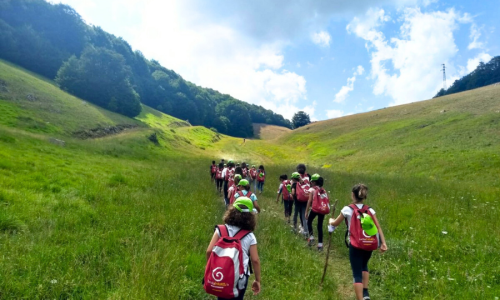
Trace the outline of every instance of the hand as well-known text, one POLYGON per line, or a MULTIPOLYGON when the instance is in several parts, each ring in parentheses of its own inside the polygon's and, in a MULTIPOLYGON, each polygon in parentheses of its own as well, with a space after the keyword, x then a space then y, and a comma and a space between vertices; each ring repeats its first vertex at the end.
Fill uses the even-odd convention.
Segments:
POLYGON ((330 218, 329 221, 329 225, 332 225, 334 223, 334 219, 332 218, 330 218))
POLYGON ((260 283, 261 282, 255 281, 254 281, 252 285, 253 296, 254 295, 255 295, 259 294, 261 290, 260 283))
POLYGON ((328 231, 329 233, 333 233, 336 228, 335 226, 331 225, 328 226, 328 231))
POLYGON ((308 220, 308 214, 305 214, 305 220, 308 220))
POLYGON ((383 243, 380 248, 380 252, 383 253, 388 250, 388 248, 386 244, 387 243, 383 243))

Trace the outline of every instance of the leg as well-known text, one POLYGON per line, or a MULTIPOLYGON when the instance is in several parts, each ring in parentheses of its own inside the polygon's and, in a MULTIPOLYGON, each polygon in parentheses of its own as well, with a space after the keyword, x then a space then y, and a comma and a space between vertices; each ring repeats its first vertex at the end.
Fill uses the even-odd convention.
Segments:
POLYGON ((354 280, 354 289, 356 296, 356 300, 363 300, 363 290, 362 273, 363 255, 362 250, 357 249, 350 245, 349 248, 349 257, 352 271, 354 280))
POLYGON ((224 188, 223 186, 224 192, 224 199, 227 204, 229 200, 228 197, 228 181, 224 181, 224 188))
POLYGON ((318 229, 318 247, 323 245, 323 224, 325 216, 320 214, 318 216, 317 231, 318 229))
POLYGON ((314 219, 316 218, 317 214, 315 212, 311 211, 309 214, 307 221, 307 226, 309 234, 312 237, 314 235, 313 228, 312 224, 314 219))
POLYGON ((365 251, 362 262, 362 272, 363 294, 364 297, 369 297, 368 287, 369 283, 369 276, 368 263, 371 257, 372 253, 372 251, 365 251))
POLYGON ((301 213, 303 217, 303 224, 304 232, 304 236, 307 237, 308 233, 308 226, 307 221, 305 217, 306 210, 307 206, 307 202, 301 202, 301 204, 302 208, 301 213))
POLYGON ((295 207, 293 221, 294 228, 297 229, 297 220, 299 209, 298 204, 297 206, 297 201, 294 201, 295 207))

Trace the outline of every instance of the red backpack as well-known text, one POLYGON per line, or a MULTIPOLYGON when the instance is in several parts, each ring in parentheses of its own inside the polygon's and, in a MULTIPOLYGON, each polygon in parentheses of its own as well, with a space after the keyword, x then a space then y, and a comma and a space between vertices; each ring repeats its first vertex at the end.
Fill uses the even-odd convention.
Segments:
POLYGON ((255 179, 257 175, 257 173, 256 169, 250 169, 250 175, 252 179, 255 179))
POLYGON ((307 202, 309 199, 309 193, 310 185, 307 183, 305 183, 301 185, 300 182, 297 182, 296 187, 296 193, 297 201, 302 202, 307 202))
POLYGON ((212 165, 211 167, 211 171, 212 175, 214 172, 215 174, 217 170, 217 166, 216 165, 212 165))
POLYGON ((225 181, 232 181, 230 180, 234 181, 234 175, 235 169, 233 168, 229 169, 229 167, 226 171, 225 177, 225 181))
POLYGON ((207 263, 204 278, 204 288, 206 292, 221 298, 234 298, 239 296, 238 283, 244 278, 245 274, 243 262, 243 252, 241 244, 241 240, 251 232, 247 230, 240 230, 231 238, 226 225, 218 225, 220 236, 211 253, 207 263))
POLYGON ((346 245, 348 246, 347 240, 347 236, 349 232, 349 242, 353 247, 367 251, 372 251, 377 250, 379 245, 379 241, 378 234, 374 236, 368 236, 362 228, 361 221, 361 215, 365 213, 369 215, 373 218, 372 214, 369 206, 365 205, 360 209, 354 204, 347 206, 353 210, 350 224, 347 224, 347 218, 346 221, 346 225, 348 225, 348 231, 346 231, 346 245))
MULTIPOLYGON (((244 196, 243 191, 237 191, 234 196, 236 196, 237 193, 238 195, 238 197, 246 197, 250 199, 252 198, 249 198, 253 195, 251 191, 247 191, 247 194, 245 195, 244 196)), ((233 198, 236 199, 236 197, 233 198)))
POLYGON ((243 176, 241 177, 246 178, 247 177, 248 171, 246 168, 243 168, 242 171, 243 176))
POLYGON ((222 179, 222 170, 221 169, 217 169, 216 175, 216 179, 222 179))
POLYGON ((312 211, 319 214, 326 215, 330 213, 330 204, 327 192, 323 188, 315 187, 315 191, 313 197, 312 207, 312 211))
POLYGON ((292 200, 291 194, 290 193, 287 187, 291 185, 291 182, 288 180, 284 180, 282 183, 282 196, 283 200, 287 201, 292 200))

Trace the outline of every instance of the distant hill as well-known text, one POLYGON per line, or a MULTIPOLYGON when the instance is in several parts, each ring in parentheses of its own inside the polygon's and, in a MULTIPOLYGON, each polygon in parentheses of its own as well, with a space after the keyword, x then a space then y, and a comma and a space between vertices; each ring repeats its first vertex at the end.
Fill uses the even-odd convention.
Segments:
POLYGON ((498 56, 493 58, 487 63, 480 62, 479 66, 475 70, 469 74, 454 82, 447 90, 441 89, 435 97, 439 97, 477 88, 489 85, 500 82, 500 56, 498 56))
POLYGON ((259 139, 266 140, 270 140, 275 139, 283 135, 284 134, 292 131, 291 129, 284 127, 265 124, 259 123, 254 123, 253 126, 254 133, 254 137, 259 139))
POLYGON ((498 180, 498 172, 500 165, 500 85, 492 85, 486 87, 419 102, 318 122, 297 129, 275 141, 279 145, 295 149, 296 154, 324 167, 346 172, 379 173, 399 175, 409 174, 427 176, 432 173, 434 178, 460 180, 467 184, 475 181, 500 188, 498 180))
POLYGON ((160 65, 158 61, 146 59, 140 51, 134 51, 126 41, 107 32, 96 26, 89 26, 72 7, 62 4, 51 4, 43 0, 0 0, 0 58, 7 60, 45 77, 56 80, 61 88, 81 98, 105 108, 132 117, 140 115, 141 103, 195 125, 202 125, 208 128, 212 127, 221 133, 242 137, 253 137, 252 123, 263 123, 291 128, 291 123, 282 116, 262 107, 244 102, 209 88, 203 88, 185 80, 175 72, 160 65))

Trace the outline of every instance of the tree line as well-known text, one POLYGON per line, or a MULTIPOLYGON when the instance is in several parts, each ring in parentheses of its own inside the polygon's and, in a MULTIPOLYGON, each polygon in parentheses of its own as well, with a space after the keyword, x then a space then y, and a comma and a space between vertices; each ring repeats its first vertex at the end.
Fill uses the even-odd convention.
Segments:
POLYGON ((192 125, 202 125, 233 136, 248 137, 253 136, 252 123, 263 123, 291 128, 293 124, 282 116, 262 107, 244 102, 209 88, 203 88, 183 79, 180 75, 162 66, 157 60, 147 60, 140 51, 135 50, 123 39, 106 32, 99 27, 88 25, 74 9, 65 4, 51 4, 43 0, 0 0, 0 57, 41 75, 55 80, 61 88, 81 98, 105 108, 130 117, 136 117, 141 111, 141 103, 178 118, 189 121, 192 125))
POLYGON ((474 71, 458 80, 457 80, 446 90, 442 89, 438 92, 434 98, 442 96, 456 93, 477 88, 500 82, 500 56, 496 56, 487 63, 480 62, 478 66, 474 71))

